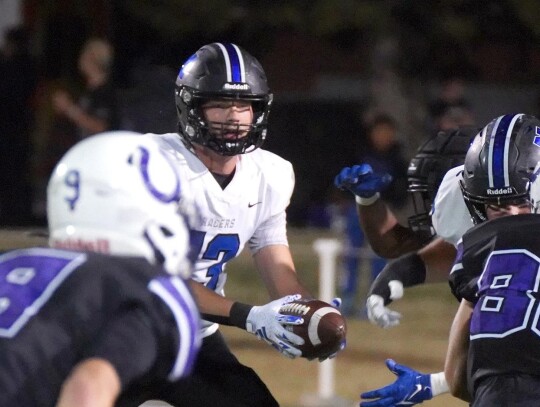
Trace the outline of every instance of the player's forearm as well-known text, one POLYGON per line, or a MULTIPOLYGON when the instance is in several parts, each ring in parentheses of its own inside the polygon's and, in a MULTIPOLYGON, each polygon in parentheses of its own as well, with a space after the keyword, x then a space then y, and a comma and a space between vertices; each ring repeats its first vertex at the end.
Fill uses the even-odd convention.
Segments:
POLYGON ((470 396, 467 385, 467 362, 469 342, 469 327, 472 314, 472 304, 465 300, 462 300, 451 327, 449 338, 449 344, 445 362, 445 375, 452 395, 465 401, 470 401, 470 396))
POLYGON ((387 258, 394 258, 411 251, 418 250, 423 244, 411 230, 399 224, 397 219, 388 206, 380 199, 369 205, 361 205, 357 204, 357 210, 361 226, 371 247, 379 256, 387 258))
POLYGON ((220 295, 209 289, 202 284, 190 279, 190 286, 197 302, 201 314, 215 315, 221 317, 229 317, 231 307, 234 301, 220 295))
POLYGON ((107 360, 94 358, 85 360, 76 366, 63 385, 56 407, 113 407, 121 389, 120 379, 114 367, 107 360))
POLYGON ((272 300, 280 298, 286 295, 300 294, 305 298, 314 298, 310 292, 299 279, 297 274, 289 247, 284 245, 270 245, 259 250, 254 256, 255 265, 272 300))
POLYGON ((437 238, 418 251, 418 255, 422 258, 426 269, 426 276, 425 283, 434 283, 447 282, 450 271, 456 256, 456 250, 454 246, 441 238, 437 238))

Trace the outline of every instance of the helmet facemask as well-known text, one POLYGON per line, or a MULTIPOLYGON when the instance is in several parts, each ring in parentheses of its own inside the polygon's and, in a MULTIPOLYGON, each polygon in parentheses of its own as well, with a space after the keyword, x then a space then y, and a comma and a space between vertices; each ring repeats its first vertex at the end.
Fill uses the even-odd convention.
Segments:
POLYGON ((428 239, 436 234, 431 219, 433 203, 440 185, 447 171, 462 164, 472 139, 479 129, 470 125, 459 128, 440 131, 425 141, 418 149, 416 154, 410 161, 407 173, 408 179, 408 193, 415 213, 408 218, 409 228, 416 233, 425 234, 428 239))
POLYGON ((431 215, 431 211, 433 196, 433 191, 429 190, 427 185, 419 183, 410 183, 408 191, 414 210, 414 215, 409 216, 408 221, 410 229, 417 233, 424 233, 430 237, 436 234, 432 226, 431 215))
POLYGON ((189 148, 193 149, 193 144, 198 144, 206 147, 221 155, 232 156, 251 152, 262 145, 266 138, 269 112, 273 95, 267 95, 263 97, 230 97, 216 96, 215 99, 206 95, 202 96, 187 88, 183 87, 176 92, 177 98, 177 110, 179 117, 179 133, 189 148), (216 100, 231 101, 240 100, 246 102, 250 102, 253 110, 253 119, 251 124, 239 124, 224 122, 210 122, 205 118, 202 105, 209 100, 216 100))

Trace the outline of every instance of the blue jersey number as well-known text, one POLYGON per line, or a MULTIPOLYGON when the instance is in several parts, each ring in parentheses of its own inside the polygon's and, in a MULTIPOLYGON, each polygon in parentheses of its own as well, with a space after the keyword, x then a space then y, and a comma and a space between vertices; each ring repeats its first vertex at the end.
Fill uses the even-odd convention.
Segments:
MULTIPOLYGON (((239 251, 240 241, 238 234, 218 234, 207 244, 206 248, 202 254, 201 259, 208 260, 217 260, 221 257, 220 261, 208 268, 207 275, 210 279, 205 285, 209 288, 215 291, 218 281, 220 275, 223 271, 224 264, 235 257, 239 251)), ((200 253, 203 245, 206 232, 198 231, 192 231, 192 247, 194 247, 196 253, 200 253)))
POLYGON ((40 308, 44 305, 66 277, 79 265, 84 261, 85 257, 79 253, 57 252, 53 255, 41 249, 33 249, 18 255, 11 253, 0 257, 0 337, 13 337, 28 321, 31 317, 38 313, 40 308))
POLYGON ((471 339, 486 337, 494 338, 503 337, 524 329, 530 329, 540 336, 540 328, 538 318, 540 309, 538 300, 539 296, 540 266, 540 259, 526 250, 514 251, 493 252, 478 283, 479 290, 478 294, 480 298, 475 307, 470 326, 471 339))

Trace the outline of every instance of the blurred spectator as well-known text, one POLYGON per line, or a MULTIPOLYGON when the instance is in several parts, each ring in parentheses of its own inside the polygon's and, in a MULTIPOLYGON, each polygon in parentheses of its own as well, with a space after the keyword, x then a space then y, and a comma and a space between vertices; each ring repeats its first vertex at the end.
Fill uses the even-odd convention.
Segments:
POLYGON ((393 118, 385 114, 378 114, 373 117, 368 125, 367 138, 364 147, 360 153, 358 162, 370 164, 375 172, 380 173, 387 173, 392 175, 393 179, 389 186, 381 195, 384 200, 392 206, 397 209, 403 208, 407 201, 407 173, 408 163, 403 153, 401 144, 398 139, 398 130, 397 125, 393 118))
POLYGON ((32 100, 37 84, 37 66, 36 62, 29 52, 29 40, 27 31, 23 28, 18 27, 9 30, 6 34, 4 46, 1 50, 0 61, 0 136, 2 141, 0 145, 0 225, 23 225, 31 222, 31 184, 29 167, 30 163, 31 145, 31 133, 34 121, 32 100))
POLYGON ((81 52, 78 62, 78 68, 85 81, 85 90, 77 102, 66 90, 58 90, 53 95, 52 101, 56 112, 66 118, 76 126, 79 140, 94 134, 108 130, 118 129, 118 107, 116 97, 116 91, 113 85, 110 74, 113 60, 113 48, 108 41, 97 38, 91 38, 85 44, 81 52))
POLYGON ((431 126, 433 131, 446 130, 459 127, 474 125, 474 115, 470 103, 465 96, 465 83, 461 78, 454 76, 449 76, 442 81, 439 95, 429 104, 429 110, 431 121, 431 126))

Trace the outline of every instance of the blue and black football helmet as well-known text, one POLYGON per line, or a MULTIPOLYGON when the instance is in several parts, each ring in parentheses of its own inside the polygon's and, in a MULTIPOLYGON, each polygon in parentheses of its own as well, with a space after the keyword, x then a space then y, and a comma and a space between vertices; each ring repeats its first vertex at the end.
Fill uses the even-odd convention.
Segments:
POLYGON ((474 223, 478 224, 487 220, 486 205, 502 206, 515 204, 520 205, 530 200, 530 188, 531 178, 535 168, 540 159, 540 120, 534 116, 525 114, 508 114, 494 119, 488 123, 476 137, 466 156, 461 187, 465 201, 474 223))
POLYGON ((203 145, 222 155, 229 156, 251 152, 263 144, 266 137, 269 113, 273 98, 268 86, 266 75, 260 63, 252 56, 237 45, 229 43, 212 43, 202 47, 183 64, 176 79, 175 99, 179 121, 179 134, 186 145, 192 149, 194 143, 203 145), (224 129, 225 123, 207 123, 200 106, 207 101, 216 99, 225 100, 239 100, 251 102, 254 116, 249 129, 237 129, 238 137, 225 139, 217 129, 224 129), (247 130, 247 136, 239 136, 247 130))
POLYGON ((438 132, 423 143, 418 149, 415 156, 410 161, 407 172, 408 180, 408 191, 413 204, 414 214, 408 218, 409 227, 415 232, 424 233, 429 237, 434 235, 430 214, 433 202, 443 178, 448 170, 463 164, 467 152, 475 136, 480 129, 473 126, 465 126, 438 132))

